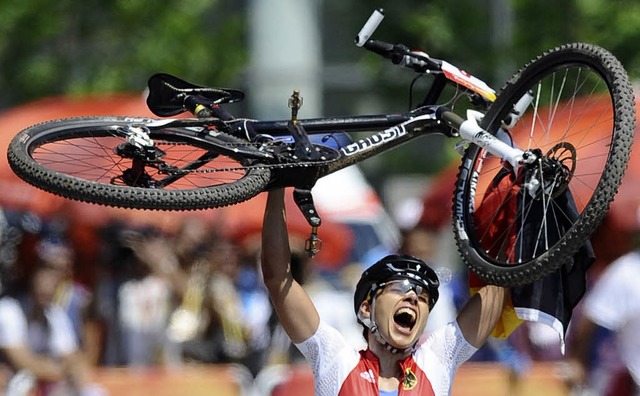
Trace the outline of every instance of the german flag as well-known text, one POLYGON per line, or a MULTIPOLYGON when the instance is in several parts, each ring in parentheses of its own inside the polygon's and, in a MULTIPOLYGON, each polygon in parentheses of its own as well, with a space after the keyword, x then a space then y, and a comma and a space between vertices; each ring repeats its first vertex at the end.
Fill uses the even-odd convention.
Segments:
MULTIPOLYGON (((527 254, 532 252, 540 242, 537 237, 544 221, 555 226, 546 228, 547 243, 554 243, 567 231, 577 219, 579 215, 573 196, 568 188, 562 193, 555 197, 550 205, 554 207, 555 211, 544 211, 542 200, 532 201, 531 197, 527 197, 527 206, 528 214, 524 222, 519 219, 526 192, 521 190, 522 180, 517 180, 514 173, 505 169, 496 176, 476 211, 476 217, 480 234, 492 236, 510 229, 512 235, 508 236, 510 243, 507 255, 514 257, 516 252, 527 254), (549 235, 550 230, 557 231, 555 235, 549 235), (514 220, 518 225, 513 228, 514 220), (525 237, 516 238, 517 234, 525 237)), ((527 285, 511 288, 513 306, 506 306, 501 319, 492 335, 498 338, 506 338, 525 320, 543 323, 550 326, 558 332, 564 354, 564 339, 574 309, 586 292, 586 271, 596 259, 590 240, 586 240, 574 257, 553 273, 527 285)), ((484 283, 475 274, 469 273, 469 285, 473 295, 484 283)))

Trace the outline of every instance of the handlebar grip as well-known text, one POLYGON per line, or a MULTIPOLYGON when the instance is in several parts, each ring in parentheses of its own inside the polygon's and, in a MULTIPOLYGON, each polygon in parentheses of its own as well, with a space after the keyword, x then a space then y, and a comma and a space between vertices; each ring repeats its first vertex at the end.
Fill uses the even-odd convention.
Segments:
POLYGON ((388 43, 371 39, 370 39, 364 44, 364 48, 382 56, 386 58, 391 58, 395 54, 396 50, 396 45, 388 43))
POLYGON ((364 46, 382 21, 384 17, 384 12, 382 8, 375 10, 369 18, 358 34, 355 39, 355 44, 359 47, 364 46))

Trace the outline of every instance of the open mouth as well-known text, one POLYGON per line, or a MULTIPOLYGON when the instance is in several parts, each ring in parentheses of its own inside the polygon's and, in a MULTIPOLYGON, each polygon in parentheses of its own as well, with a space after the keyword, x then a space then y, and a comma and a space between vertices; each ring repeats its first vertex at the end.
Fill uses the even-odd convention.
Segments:
POLYGON ((408 308, 402 308, 396 312, 393 318, 395 323, 401 328, 410 331, 416 323, 417 316, 416 318, 416 312, 408 308))

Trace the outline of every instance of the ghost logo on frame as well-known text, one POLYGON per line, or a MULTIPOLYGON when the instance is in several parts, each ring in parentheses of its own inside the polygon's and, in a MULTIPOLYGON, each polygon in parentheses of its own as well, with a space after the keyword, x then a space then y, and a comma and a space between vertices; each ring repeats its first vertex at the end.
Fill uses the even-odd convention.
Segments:
POLYGON ((382 144, 407 134, 407 130, 402 124, 393 128, 388 129, 375 134, 348 145, 341 150, 345 156, 353 155, 359 152, 382 144))

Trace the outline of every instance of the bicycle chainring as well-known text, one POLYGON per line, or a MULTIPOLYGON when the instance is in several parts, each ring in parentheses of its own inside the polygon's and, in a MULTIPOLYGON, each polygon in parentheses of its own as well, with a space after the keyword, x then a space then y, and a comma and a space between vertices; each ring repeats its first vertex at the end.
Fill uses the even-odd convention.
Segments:
POLYGON ((304 166, 305 163, 313 164, 314 163, 320 163, 337 159, 340 155, 339 152, 332 148, 322 145, 313 145, 313 149, 318 153, 318 159, 313 161, 306 161, 300 158, 296 154, 295 144, 281 143, 276 145, 272 145, 271 150, 273 152, 279 163, 290 164, 298 164, 304 166))

